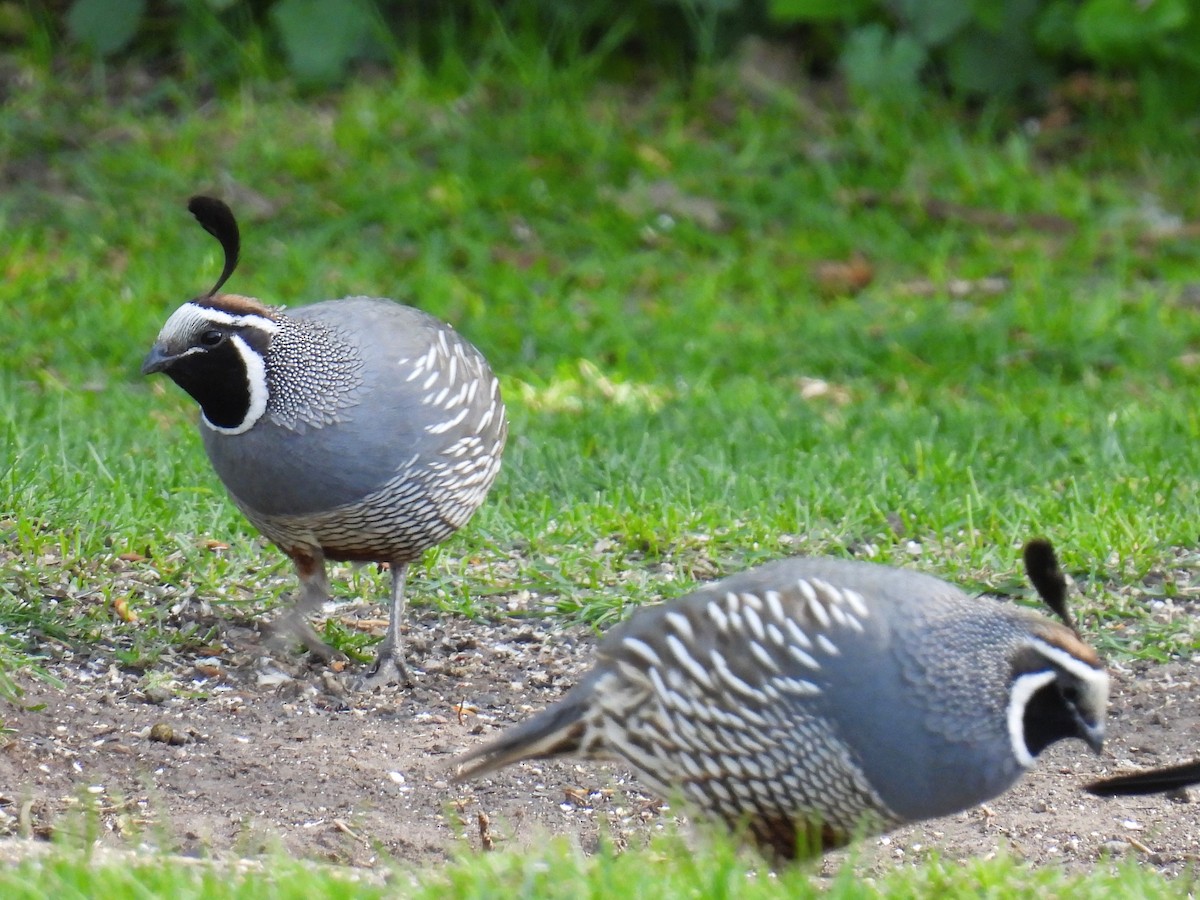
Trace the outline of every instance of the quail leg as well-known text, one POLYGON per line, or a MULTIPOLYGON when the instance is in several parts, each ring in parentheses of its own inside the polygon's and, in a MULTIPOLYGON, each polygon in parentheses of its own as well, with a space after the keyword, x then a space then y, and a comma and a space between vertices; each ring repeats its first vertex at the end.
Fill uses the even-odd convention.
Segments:
POLYGON ((345 659, 344 655, 323 641, 308 619, 330 596, 326 577, 324 556, 318 551, 288 553, 294 563, 300 582, 300 592, 291 609, 282 615, 274 626, 274 630, 304 644, 310 652, 327 664, 336 659, 345 659))
POLYGON ((404 658, 401 630, 405 609, 405 598, 404 594, 408 563, 392 561, 390 565, 392 576, 392 586, 390 616, 386 634, 379 648, 376 660, 366 674, 357 681, 354 687, 356 691, 368 691, 381 686, 399 683, 407 685, 413 683, 404 658))

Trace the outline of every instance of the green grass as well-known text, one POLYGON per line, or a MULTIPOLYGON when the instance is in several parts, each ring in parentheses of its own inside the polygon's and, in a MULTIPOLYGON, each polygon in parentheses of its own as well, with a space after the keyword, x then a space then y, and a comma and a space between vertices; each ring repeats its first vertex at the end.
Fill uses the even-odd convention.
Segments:
MULTIPOLYGON (((1150 599, 1194 603, 1200 460, 1200 323, 1194 287, 1200 248, 1189 229, 1160 229, 1164 215, 1199 220, 1197 121, 1150 122, 1123 108, 1085 111, 1068 126, 1041 131, 942 109, 898 118, 879 108, 846 113, 740 87, 731 70, 706 74, 695 90, 597 83, 593 75, 497 64, 430 75, 408 67, 325 96, 298 98, 282 87, 252 87, 204 100, 176 82, 108 100, 31 62, 0 114, 0 229, 0 436, 0 690, 14 686, 4 669, 35 661, 61 643, 99 643, 121 663, 150 669, 169 643, 202 646, 208 636, 174 630, 169 607, 188 591, 241 616, 269 609, 293 584, 279 553, 263 545, 229 503, 201 452, 191 402, 169 383, 139 377, 140 360, 174 306, 209 287, 219 268, 216 246, 183 209, 189 194, 212 190, 230 201, 243 221, 243 264, 229 288, 282 304, 364 292, 396 297, 448 319, 481 348, 501 375, 513 425, 504 471, 489 501, 466 530, 428 557, 410 581, 411 603, 490 615, 510 592, 534 590, 547 614, 608 624, 635 604, 681 593, 694 581, 792 553, 852 554, 924 568, 972 587, 1025 595, 1017 548, 1035 532, 1049 535, 1083 588, 1086 633, 1110 656, 1185 657, 1200 649, 1195 617, 1151 615, 1150 599), (873 275, 863 290, 840 289, 817 265, 862 257, 873 275)), ((728 896, 745 873, 638 855, 582 861, 558 852, 543 859, 497 858, 418 878, 430 895, 481 896, 498 884, 528 894, 564 878, 595 893, 646 879, 643 866, 665 867, 681 893, 728 896)), ((964 895, 1004 878, 1033 897, 1050 878, 1062 896, 1173 895, 1174 889, 1129 868, 1077 882, 1003 862, 899 871, 878 885, 842 885, 846 896, 925 895, 944 880, 964 895)), ((127 889, 207 897, 201 870, 27 865, 0 876, 20 896, 126 896, 127 889)), ((224 896, 292 896, 286 868, 267 881, 251 873, 224 896)), ((335 592, 386 596, 383 576, 338 572, 335 592)))
MULTIPOLYGON (((1052 140, 975 126, 947 113, 898 122, 879 111, 843 115, 752 99, 731 87, 694 96, 543 80, 514 86, 485 74, 471 90, 448 98, 439 82, 410 72, 303 103, 272 89, 246 90, 190 113, 143 99, 97 105, 32 68, 32 89, 6 112, 9 165, 30 173, 0 204, 10 243, 3 254, 9 315, 0 367, 5 533, 24 560, 50 549, 55 569, 79 568, 81 590, 97 560, 137 551, 165 583, 209 592, 235 577, 244 603, 262 593, 254 568, 278 572, 214 479, 198 446, 191 402, 167 382, 140 379, 136 365, 174 305, 208 287, 217 270, 216 247, 182 209, 190 192, 213 189, 227 196, 244 217, 244 262, 231 287, 279 303, 370 291, 409 300, 452 321, 484 350, 503 377, 514 424, 503 476, 485 510, 425 567, 448 605, 470 612, 494 594, 527 586, 595 621, 679 587, 621 575, 671 561, 688 572, 724 571, 786 553, 873 549, 878 560, 909 560, 912 540, 927 567, 978 586, 1014 578, 1020 541, 1046 531, 1102 606, 1195 543, 1200 422, 1194 408, 1200 328, 1189 288, 1198 253, 1191 239, 1153 236, 1144 211, 1150 200, 1187 219, 1194 163, 1098 120, 1072 135, 1083 150, 1060 159, 1052 140), (875 277, 860 293, 834 290, 813 273, 819 261, 865 257, 875 277), (493 584, 485 561, 499 552, 521 557, 519 584, 493 584), (954 296, 952 281, 1001 278, 997 288, 954 296), (969 212, 935 219, 933 204, 957 204, 969 212), (829 392, 806 399, 803 385, 825 382, 829 392), (1012 221, 978 224, 970 210, 1012 221), (1033 227, 1044 214, 1059 217, 1055 229, 1033 227)), ((31 601, 27 578, 0 585, 7 616, 31 601)), ((146 618, 157 606, 135 590, 127 599, 146 618)))
POLYGON ((379 870, 371 875, 279 857, 235 864, 148 858, 132 861, 57 848, 42 857, 0 870, 0 889, 9 900, 76 898, 123 900, 128 897, 208 898, 217 896, 234 900, 276 900, 355 897, 364 900, 401 896, 416 898, 536 898, 544 900, 631 896, 642 898, 827 898, 831 900, 1004 897, 1010 900, 1140 898, 1187 898, 1195 888, 1195 879, 1186 876, 1171 883, 1133 863, 1102 862, 1088 878, 1069 875, 1058 869, 1029 867, 1006 855, 963 863, 928 857, 919 866, 899 867, 877 878, 865 878, 848 864, 826 879, 802 867, 770 875, 720 841, 695 853, 675 838, 661 838, 644 850, 616 854, 608 848, 587 859, 558 840, 532 854, 499 853, 459 858, 438 871, 379 870))

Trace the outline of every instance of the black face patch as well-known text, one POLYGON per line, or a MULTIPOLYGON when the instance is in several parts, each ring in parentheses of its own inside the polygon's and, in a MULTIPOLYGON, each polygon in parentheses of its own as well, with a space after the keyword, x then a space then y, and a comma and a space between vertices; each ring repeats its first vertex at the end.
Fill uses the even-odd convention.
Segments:
POLYGON ((1046 673, 1053 677, 1035 691, 1028 699, 1022 715, 1022 731, 1025 745, 1031 755, 1036 756, 1052 744, 1065 738, 1076 738, 1093 743, 1098 723, 1087 721, 1090 717, 1085 710, 1087 685, 1081 682, 1078 676, 1060 666, 1031 646, 1015 654, 1012 660, 1011 684, 1015 685, 1023 677, 1046 673))
POLYGON ((235 331, 249 347, 254 352, 265 360, 267 356, 269 347, 274 338, 273 334, 257 327, 241 327, 235 331))
POLYGON ((212 348, 203 348, 201 352, 192 352, 179 357, 164 370, 171 379, 196 400, 208 421, 215 426, 223 428, 236 428, 244 422, 249 412, 251 400, 249 377, 245 361, 231 339, 227 337, 212 348))
POLYGON ((1023 722, 1025 744, 1031 755, 1036 756, 1049 746, 1059 740, 1074 737, 1087 739, 1081 728, 1078 710, 1078 696, 1070 696, 1072 689, 1069 685, 1065 687, 1057 679, 1048 683, 1033 694, 1025 708, 1023 722))

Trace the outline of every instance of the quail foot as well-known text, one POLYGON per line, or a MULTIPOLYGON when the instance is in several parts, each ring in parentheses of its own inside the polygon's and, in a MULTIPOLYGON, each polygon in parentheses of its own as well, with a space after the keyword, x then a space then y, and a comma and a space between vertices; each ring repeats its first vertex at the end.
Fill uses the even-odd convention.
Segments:
POLYGON ((844 559, 796 558, 771 563, 699 589, 690 595, 637 611, 601 642, 595 667, 560 702, 463 756, 457 778, 472 779, 522 759, 564 756, 624 759, 651 788, 667 796, 678 794, 699 812, 740 829, 769 855, 785 860, 842 845, 857 835, 964 810, 1006 791, 1050 744, 1077 737, 1098 751, 1102 743, 1110 680, 1096 654, 1070 627, 1035 612, 967 594, 947 582, 916 572, 844 559))
POLYGON ((327 661, 335 655, 307 620, 329 597, 326 561, 387 562, 391 573, 390 620, 373 666, 355 687, 362 689, 409 679, 401 638, 408 566, 463 526, 480 506, 498 474, 508 427, 497 379, 478 350, 447 325, 422 311, 385 299, 353 297, 282 310, 251 298, 218 292, 237 266, 240 242, 237 223, 228 206, 212 197, 193 197, 188 207, 203 227, 218 239, 226 255, 222 274, 209 293, 184 303, 168 318, 142 367, 143 374, 164 372, 199 404, 202 441, 214 468, 234 502, 254 526, 291 558, 301 585, 293 606, 282 618, 283 628, 327 661))

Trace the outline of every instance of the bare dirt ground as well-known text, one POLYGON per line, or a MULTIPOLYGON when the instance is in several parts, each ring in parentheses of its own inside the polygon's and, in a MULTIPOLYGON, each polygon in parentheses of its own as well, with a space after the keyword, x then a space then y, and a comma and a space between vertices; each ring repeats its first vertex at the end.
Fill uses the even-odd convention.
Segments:
MULTIPOLYGON (((270 652, 254 626, 221 618, 222 642, 213 656, 168 655, 151 674, 125 671, 101 650, 84 657, 66 650, 47 669, 65 683, 65 691, 24 676, 21 706, 9 706, 3 716, 13 730, 0 752, 0 837, 0 856, 19 856, 56 832, 91 827, 100 843, 118 847, 153 847, 193 856, 248 856, 281 847, 291 856, 370 868, 392 860, 419 866, 438 864, 458 852, 479 852, 486 841, 499 848, 531 846, 551 835, 566 835, 586 851, 595 847, 602 826, 617 844, 638 844, 654 832, 682 822, 617 765, 540 763, 516 766, 478 784, 456 785, 448 775, 454 754, 558 698, 591 663, 590 631, 508 621, 491 624, 415 611, 407 632, 409 659, 423 670, 414 687, 362 696, 343 690, 355 667, 337 676, 299 656, 270 652)), ((855 866, 876 872, 934 852, 953 860, 1005 851, 1035 863, 1088 867, 1103 855, 1128 855, 1172 875, 1200 861, 1200 797, 1100 800, 1078 790, 1090 778, 1137 766, 1164 765, 1192 757, 1200 744, 1200 686, 1196 669, 1185 662, 1116 668, 1108 749, 1098 758, 1077 742, 1057 744, 1013 791, 984 807, 868 841, 855 850, 855 866)), ((843 864, 845 854, 832 854, 821 864, 827 873, 843 864)))

